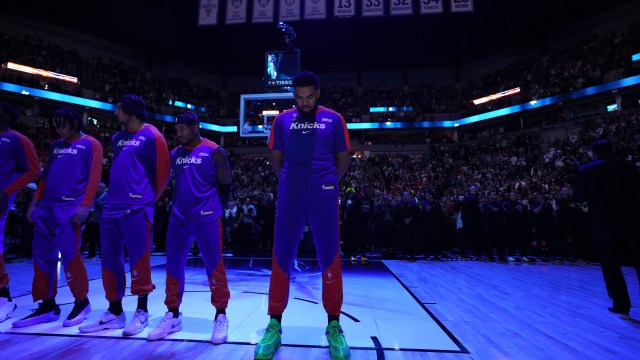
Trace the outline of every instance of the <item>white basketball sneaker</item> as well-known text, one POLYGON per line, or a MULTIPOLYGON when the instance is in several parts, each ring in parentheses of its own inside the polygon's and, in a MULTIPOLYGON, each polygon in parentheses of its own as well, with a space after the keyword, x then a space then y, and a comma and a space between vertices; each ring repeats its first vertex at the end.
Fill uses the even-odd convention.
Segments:
POLYGON ((117 329, 124 328, 126 321, 126 316, 124 312, 117 316, 113 314, 106 310, 100 317, 93 322, 88 324, 82 325, 78 328, 80 332, 86 333, 90 333, 108 329, 117 329))
POLYGON ((14 311, 17 307, 17 306, 13 300, 9 301, 9 299, 4 297, 0 297, 0 322, 1 322, 5 321, 8 317, 9 314, 14 311))
POLYGON ((134 314, 133 318, 129 324, 125 327, 123 331, 123 335, 130 336, 138 334, 144 330, 148 326, 149 322, 149 314, 143 310, 137 309, 134 314))
POLYGON ((174 318, 174 314, 171 312, 167 312, 164 318, 157 327, 150 332, 147 336, 147 340, 152 341, 162 339, 172 333, 178 332, 182 330, 182 325, 181 323, 182 315, 180 312, 178 318, 174 318))
POLYGON ((229 323, 228 319, 225 314, 221 314, 214 320, 213 331, 211 341, 214 344, 221 344, 226 342, 228 337, 228 327, 229 323))

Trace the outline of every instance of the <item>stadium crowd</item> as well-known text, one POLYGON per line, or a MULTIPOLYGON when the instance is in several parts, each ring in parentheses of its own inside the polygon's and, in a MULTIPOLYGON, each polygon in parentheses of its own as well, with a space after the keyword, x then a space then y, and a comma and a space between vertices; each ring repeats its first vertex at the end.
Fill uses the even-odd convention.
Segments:
MULTIPOLYGON (((375 137, 376 143, 429 143, 428 151, 355 154, 341 188, 341 213, 343 249, 347 256, 401 258, 430 257, 436 259, 479 259, 520 261, 593 259, 593 254, 585 227, 587 209, 572 199, 573 179, 578 166, 590 160, 588 145, 598 138, 610 138, 616 145, 616 155, 636 164, 640 163, 640 113, 637 102, 625 103, 624 111, 596 114, 581 120, 581 130, 572 136, 556 139, 548 148, 542 146, 540 124, 559 121, 564 117, 552 111, 537 116, 541 119, 509 130, 496 126, 462 132, 458 141, 431 141, 423 134, 375 137)), ((640 43, 640 24, 634 24, 626 34, 610 33, 586 39, 540 61, 517 63, 473 81, 456 85, 421 84, 399 88, 380 85, 362 87, 334 86, 323 91, 322 104, 341 112, 348 122, 369 121, 422 121, 437 113, 467 115, 511 105, 514 100, 509 98, 474 107, 469 100, 518 86, 523 90, 518 100, 537 99, 598 84, 637 72, 629 63, 633 43, 640 43), (372 106, 412 106, 414 111, 371 115, 367 109, 372 106)), ((0 80, 38 87, 110 102, 130 92, 143 94, 150 111, 167 113, 169 100, 179 100, 208 108, 207 114, 200 114, 202 121, 216 123, 238 116, 238 94, 226 94, 181 78, 166 78, 155 76, 113 59, 83 57, 79 52, 29 37, 18 38, 1 33, 0 62, 10 61, 67 74, 81 74, 81 83, 76 85, 1 69, 0 80)), ((266 156, 235 154, 232 145, 228 150, 233 179, 232 201, 225 207, 225 243, 228 251, 240 255, 268 257, 272 243, 276 181, 266 156)), ((34 186, 29 186, 17 197, 6 231, 15 246, 6 250, 8 255, 29 256, 29 227, 23 216, 34 186)), ((56 135, 46 129, 50 108, 22 107, 23 115, 40 117, 43 123, 18 129, 32 140, 42 164, 46 163, 49 145, 56 135)), ((163 251, 171 203, 171 186, 157 203, 154 222, 156 251, 163 251)), ((88 133, 100 141, 104 147, 103 178, 108 191, 111 137, 119 128, 114 122, 88 127, 88 133)), ((175 145, 172 126, 161 126, 171 150, 175 145)), ((301 250, 310 251, 312 234, 305 232, 301 250)), ((353 133, 352 137, 363 143, 371 140, 363 133, 353 133)))
MULTIPOLYGON (((640 42, 640 23, 634 23, 623 33, 610 32, 591 36, 537 59, 517 62, 473 80, 455 84, 440 85, 425 83, 399 87, 382 84, 357 86, 336 85, 324 89, 323 104, 343 114, 347 122, 372 121, 428 121, 436 114, 452 114, 466 116, 584 88, 638 73, 637 67, 630 66, 634 45, 640 42), (471 100, 517 87, 521 88, 521 94, 474 106, 471 100), (412 107, 411 111, 392 112, 380 114, 370 113, 369 107, 412 107)), ((126 93, 143 93, 150 111, 168 113, 177 110, 169 105, 171 101, 180 101, 206 108, 206 112, 199 113, 201 120, 220 125, 239 116, 239 94, 220 91, 184 78, 160 76, 118 60, 82 55, 78 51, 28 36, 20 38, 0 32, 0 63, 12 62, 79 77, 79 85, 22 73, 4 68, 0 72, 0 80, 82 96, 111 103, 126 93)), ((260 89, 244 89, 243 93, 260 93, 260 89)))

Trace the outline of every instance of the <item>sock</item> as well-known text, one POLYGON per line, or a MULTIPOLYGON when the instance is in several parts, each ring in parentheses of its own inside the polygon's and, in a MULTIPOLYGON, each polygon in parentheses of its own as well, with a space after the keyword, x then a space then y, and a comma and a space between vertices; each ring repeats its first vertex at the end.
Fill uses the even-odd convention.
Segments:
POLYGON ((226 315, 226 309, 216 309, 216 313, 214 319, 217 319, 218 316, 222 314, 226 315))
POLYGON ((282 314, 278 314, 276 315, 270 315, 271 319, 275 319, 276 320, 281 324, 282 314))
POLYGON ((178 308, 168 309, 168 312, 171 312, 173 314, 173 318, 176 319, 179 317, 179 306, 178 308))
POLYGON ((56 303, 55 298, 50 298, 52 299, 44 299, 42 302, 42 306, 43 308, 48 310, 50 309, 52 310, 56 308, 56 303))
POLYGON ((119 301, 110 302, 108 310, 111 314, 118 316, 123 313, 122 302, 121 300, 117 300, 119 301))
POLYGON ((138 296, 138 302, 137 309, 144 310, 142 311, 148 312, 147 304, 148 302, 148 295, 144 295, 142 296, 138 296))
POLYGON ((338 315, 334 315, 328 314, 328 323, 330 323, 330 322, 335 320, 335 321, 339 322, 339 317, 338 315))
POLYGON ((3 287, 5 288, 0 289, 0 297, 3 297, 8 299, 8 301, 12 301, 12 299, 10 295, 10 292, 8 287, 3 287))

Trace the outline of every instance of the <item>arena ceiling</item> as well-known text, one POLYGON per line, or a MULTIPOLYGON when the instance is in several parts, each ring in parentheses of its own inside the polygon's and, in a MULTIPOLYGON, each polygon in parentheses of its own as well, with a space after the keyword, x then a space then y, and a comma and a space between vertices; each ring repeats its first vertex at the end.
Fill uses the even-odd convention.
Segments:
MULTIPOLYGON (((506 48, 542 48, 559 31, 579 21, 631 3, 636 0, 574 0, 474 0, 475 11, 470 13, 450 13, 446 1, 445 13, 433 15, 387 16, 376 18, 330 18, 326 20, 307 20, 289 23, 298 35, 292 45, 302 51, 302 68, 320 71, 430 67, 459 65, 506 48)), ((256 74, 262 71, 265 51, 286 49, 283 33, 276 28, 276 23, 264 24, 224 25, 225 0, 221 0, 219 26, 197 26, 198 0, 117 0, 105 1, 51 0, 22 0, 3 2, 3 12, 9 15, 61 26, 147 51, 147 59, 172 58, 220 74, 256 74)), ((330 14, 334 0, 327 0, 330 14)), ((414 0, 414 14, 418 2, 414 0)))

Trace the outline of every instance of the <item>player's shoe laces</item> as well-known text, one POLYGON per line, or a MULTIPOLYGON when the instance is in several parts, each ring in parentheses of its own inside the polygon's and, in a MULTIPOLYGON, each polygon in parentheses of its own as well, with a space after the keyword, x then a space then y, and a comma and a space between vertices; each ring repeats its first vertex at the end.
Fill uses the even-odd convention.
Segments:
POLYGON ((91 312, 91 307, 88 298, 80 300, 74 300, 74 306, 72 310, 68 316, 63 322, 63 327, 68 327, 77 325, 83 322, 91 312))
POLYGON ((58 305, 49 306, 45 306, 41 303, 38 303, 38 308, 29 315, 19 320, 13 322, 12 326, 18 328, 30 326, 41 323, 57 321, 59 319, 61 311, 58 305))
POLYGON ((106 310, 98 319, 91 323, 79 326, 79 331, 85 333, 89 333, 103 330, 108 329, 120 329, 124 327, 126 322, 126 316, 124 312, 117 316, 113 314, 106 310))
POLYGON ((282 328, 280 323, 276 319, 271 319, 266 329, 263 337, 259 343, 256 346, 254 353, 254 359, 259 360, 265 360, 272 359, 275 353, 281 345, 281 338, 282 328))
POLYGON ((167 312, 164 317, 160 324, 147 335, 147 340, 152 341, 162 339, 171 334, 182 330, 182 313, 179 313, 178 318, 174 318, 174 314, 171 312, 167 312))
POLYGON ((213 330, 211 340, 212 344, 221 344, 226 342, 228 337, 228 327, 229 323, 228 319, 225 314, 219 314, 214 321, 213 330))
POLYGON ((338 321, 334 320, 329 323, 326 329, 326 334, 329 345, 330 353, 331 360, 341 360, 350 359, 350 350, 348 345, 346 341, 341 327, 338 321))
POLYGON ((17 306, 13 300, 9 302, 9 299, 4 297, 0 297, 0 323, 4 321, 9 317, 7 316, 17 308, 17 306))
POLYGON ((133 318, 129 324, 128 324, 123 331, 123 335, 128 336, 136 335, 143 331, 143 329, 147 327, 149 323, 149 314, 143 310, 137 309, 134 314, 133 318))

